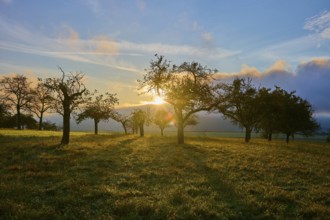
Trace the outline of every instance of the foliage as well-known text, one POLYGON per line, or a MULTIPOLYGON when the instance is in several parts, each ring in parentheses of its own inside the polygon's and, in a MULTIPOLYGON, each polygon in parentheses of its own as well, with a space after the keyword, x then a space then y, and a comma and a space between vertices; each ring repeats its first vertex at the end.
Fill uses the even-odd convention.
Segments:
POLYGON ((328 131, 328 135, 326 141, 326 142, 330 143, 330 128, 328 131))
POLYGON ((4 103, 0 103, 0 128, 1 128, 8 127, 6 128, 11 127, 7 125, 9 124, 7 123, 11 116, 11 113, 10 113, 8 105, 7 105, 4 103))
POLYGON ((186 144, 177 147, 175 137, 148 136, 141 138, 131 135, 121 135, 115 134, 94 136, 90 134, 72 132, 72 142, 66 147, 61 149, 55 148, 60 138, 60 132, 38 131, 14 131, 0 130, 1 154, 0 167, 0 219, 7 219, 326 219, 330 216, 329 203, 329 144, 321 143, 295 142, 289 146, 277 141, 270 142, 257 139, 251 140, 248 149, 241 139, 186 137, 186 144))
POLYGON ((43 128, 41 129, 51 131, 57 131, 61 129, 56 125, 57 124, 50 121, 47 121, 47 120, 43 122, 43 128))
POLYGON ((82 96, 86 90, 86 89, 83 83, 83 74, 79 72, 67 74, 59 67, 59 68, 62 73, 62 78, 46 78, 45 86, 53 91, 55 95, 53 98, 54 100, 54 108, 57 112, 63 116, 63 134, 61 142, 62 145, 66 145, 69 143, 70 131, 70 121, 71 113, 78 108, 78 106, 84 102, 82 96))
MULTIPOLYGON (((37 122, 33 117, 31 114, 22 114, 21 112, 20 117, 21 123, 21 129, 35 129, 39 126, 37 126, 37 122)), ((4 126, 2 127, 9 128, 15 128, 17 125, 17 119, 18 117, 16 113, 15 115, 9 116, 4 120, 4 126)))
POLYGON ((151 121, 151 117, 150 110, 135 109, 131 114, 131 118, 133 125, 134 128, 137 132, 137 127, 140 133, 140 136, 143 137, 144 135, 144 125, 149 125, 149 124, 151 121))
POLYGON ((230 119, 233 123, 245 128, 245 142, 249 142, 251 138, 251 132, 256 126, 260 119, 260 114, 261 110, 258 106, 258 101, 257 97, 258 95, 258 91, 251 83, 251 79, 244 79, 236 78, 232 84, 228 84, 223 87, 224 93, 222 97, 222 102, 218 107, 219 111, 225 116, 223 117, 230 119))
POLYGON ((38 83, 36 87, 32 90, 31 91, 32 99, 28 104, 27 106, 29 110, 35 114, 39 119, 39 130, 43 130, 43 119, 44 113, 51 109, 54 100, 52 96, 52 90, 48 87, 45 86, 46 81, 41 79, 42 78, 38 78, 38 83))
POLYGON ((173 117, 172 113, 165 109, 161 108, 162 109, 157 109, 157 110, 154 116, 153 121, 155 125, 156 125, 160 128, 161 132, 161 136, 163 136, 164 130, 173 120, 173 117))
POLYGON ((185 121, 187 121, 192 114, 202 111, 209 111, 214 107, 217 100, 215 98, 217 87, 212 85, 212 74, 216 70, 212 70, 196 62, 190 62, 192 63, 184 62, 178 66, 174 65, 170 68, 170 62, 166 60, 163 56, 159 56, 156 54, 156 60, 150 61, 150 66, 143 78, 143 80, 139 80, 139 89, 148 92, 154 92, 161 96, 168 103, 172 105, 177 122, 178 134, 178 143, 184 143, 184 127, 185 121))
POLYGON ((291 92, 289 93, 286 91, 277 87, 275 91, 278 95, 281 105, 279 122, 279 126, 278 130, 282 133, 286 134, 286 142, 289 143, 289 137, 294 135, 295 133, 300 132, 305 135, 310 135, 320 128, 318 124, 313 117, 313 111, 312 107, 308 101, 303 99, 300 97, 295 95, 295 92, 291 92))
POLYGON ((257 124, 257 130, 262 130, 264 137, 268 139, 270 141, 272 140, 272 136, 274 133, 278 133, 280 129, 281 113, 280 114, 282 107, 283 109, 283 103, 281 103, 281 96, 278 89, 274 90, 275 91, 270 91, 270 89, 265 88, 261 88, 260 90, 259 88, 258 99, 258 107, 262 110, 259 112, 260 116, 260 120, 257 124))
POLYGON ((112 119, 120 123, 123 127, 124 131, 127 136, 128 132, 128 130, 130 127, 133 131, 132 121, 130 116, 128 116, 118 113, 120 112, 114 111, 111 116, 112 119))
POLYGON ((97 95, 99 91, 95 90, 94 93, 89 94, 87 100, 82 108, 82 112, 78 114, 76 121, 79 123, 89 118, 94 120, 94 133, 98 135, 98 123, 103 120, 104 121, 108 121, 114 113, 114 108, 115 104, 118 104, 118 98, 116 98, 116 94, 112 94, 108 93, 102 94, 97 95))
POLYGON ((18 130, 22 129, 21 128, 21 111, 26 109, 29 102, 31 102, 32 96, 31 97, 31 92, 30 83, 27 78, 23 75, 16 74, 16 75, 11 77, 7 76, 3 77, 1 81, 0 80, 0 85, 1 89, 4 94, 4 98, 3 98, 7 104, 11 106, 13 105, 16 111, 17 119, 17 124, 16 125, 18 130))

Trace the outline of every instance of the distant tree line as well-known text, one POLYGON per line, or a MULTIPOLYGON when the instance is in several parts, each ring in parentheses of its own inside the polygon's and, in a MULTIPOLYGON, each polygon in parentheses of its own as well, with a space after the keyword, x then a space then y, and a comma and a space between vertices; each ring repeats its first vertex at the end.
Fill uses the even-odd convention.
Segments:
POLYGON ((144 126, 153 123, 159 127, 161 135, 165 134, 164 129, 171 124, 177 127, 177 142, 180 144, 184 143, 184 130, 186 126, 198 124, 198 118, 196 113, 203 111, 211 112, 218 112, 224 117, 245 130, 245 141, 249 142, 253 131, 261 132, 271 142, 273 134, 281 133, 286 135, 287 142, 298 133, 305 135, 311 135, 320 127, 313 117, 313 109, 308 101, 298 96, 293 92, 288 92, 277 86, 272 89, 263 87, 257 88, 253 85, 250 78, 235 78, 232 83, 219 82, 213 78, 217 70, 211 69, 196 62, 184 62, 179 65, 173 65, 165 58, 156 54, 142 80, 138 80, 139 89, 142 93, 153 93, 163 98, 172 109, 172 111, 162 107, 155 112, 149 110, 135 109, 128 116, 115 111, 115 105, 120 104, 116 95, 108 92, 101 94, 96 90, 92 92, 87 89, 84 84, 84 75, 80 72, 65 73, 59 66, 61 77, 55 78, 38 79, 34 86, 24 75, 4 76, 0 81, 0 127, 11 128, 15 127, 19 130, 23 128, 45 130, 59 130, 58 126, 48 121, 43 121, 45 113, 59 113, 63 119, 62 128, 63 132, 61 145, 69 144, 70 137, 70 119, 73 115, 78 123, 91 118, 94 122, 94 133, 98 135, 98 125, 100 121, 106 121, 112 119, 122 124, 125 134, 139 132, 140 136, 144 136, 144 126), (38 118, 38 122, 34 119, 32 113, 38 118))

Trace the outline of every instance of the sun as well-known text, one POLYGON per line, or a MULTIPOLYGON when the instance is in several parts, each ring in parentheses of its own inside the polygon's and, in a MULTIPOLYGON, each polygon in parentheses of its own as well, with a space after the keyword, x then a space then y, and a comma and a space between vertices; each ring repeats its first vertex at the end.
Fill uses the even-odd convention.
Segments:
POLYGON ((165 103, 164 99, 159 96, 156 96, 153 101, 152 103, 156 105, 161 105, 165 103))

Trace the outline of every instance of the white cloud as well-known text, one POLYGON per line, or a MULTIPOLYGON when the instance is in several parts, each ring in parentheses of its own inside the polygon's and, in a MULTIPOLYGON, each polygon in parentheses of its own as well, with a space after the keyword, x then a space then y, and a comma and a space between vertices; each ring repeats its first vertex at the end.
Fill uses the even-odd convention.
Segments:
POLYGON ((304 29, 312 31, 318 33, 319 35, 320 36, 325 39, 330 39, 330 12, 326 11, 323 12, 307 19, 304 26, 304 29))
POLYGON ((323 12, 319 14, 314 16, 307 19, 306 20, 304 27, 304 29, 308 30, 313 31, 319 32, 329 27, 330 27, 330 12, 326 11, 323 12))
MULTIPOLYGON (((163 54, 167 56, 182 56, 196 59, 201 58, 220 59, 232 56, 241 52, 239 51, 233 51, 220 48, 204 48, 187 45, 174 45, 158 43, 147 43, 147 44, 124 41, 116 41, 106 36, 93 36, 89 39, 81 39, 79 34, 74 28, 67 25, 63 25, 59 28, 57 36, 50 37, 43 34, 37 30, 30 30, 22 26, 4 19, 0 19, 0 29, 3 31, 0 39, 0 49, 5 50, 14 51, 20 53, 32 54, 47 57, 52 57, 93 64, 105 66, 121 70, 137 73, 142 73, 144 69, 133 65, 135 61, 127 59, 122 59, 121 56, 149 56, 156 53, 163 54)), ((207 37, 210 41, 210 36, 207 37)))
POLYGON ((321 32, 321 37, 325 38, 326 39, 330 39, 330 27, 325 29, 321 32))
POLYGON ((233 51, 221 48, 215 48, 211 50, 207 48, 204 48, 187 45, 173 45, 157 43, 139 44, 132 42, 123 41, 118 43, 121 51, 139 53, 156 54, 154 53, 169 55, 180 55, 199 58, 203 58, 206 57, 210 59, 219 59, 229 57, 236 55, 240 53, 240 51, 233 51))
POLYGON ((213 39, 213 37, 211 33, 209 32, 205 32, 200 36, 202 36, 202 40, 206 43, 208 44, 212 43, 213 39))

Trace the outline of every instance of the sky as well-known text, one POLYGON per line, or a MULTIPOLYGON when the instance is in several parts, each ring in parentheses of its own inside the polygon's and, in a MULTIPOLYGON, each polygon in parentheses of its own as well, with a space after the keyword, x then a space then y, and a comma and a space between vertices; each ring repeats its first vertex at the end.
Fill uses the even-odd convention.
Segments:
POLYGON ((152 97, 138 95, 137 80, 142 78, 155 54, 163 55, 174 64, 196 61, 208 67, 217 69, 216 79, 220 81, 229 80, 236 76, 252 76, 254 84, 273 88, 275 84, 289 91, 296 91, 298 95, 310 101, 314 108, 316 116, 330 117, 330 0, 247 0, 243 1, 233 0, 169 0, 165 1, 155 0, 54 0, 50 1, 40 0, 0 0, 0 76, 12 73, 25 74, 32 77, 61 77, 58 66, 68 73, 79 71, 85 73, 87 89, 104 92, 116 93, 121 106, 138 105, 147 101, 152 101, 152 97))

